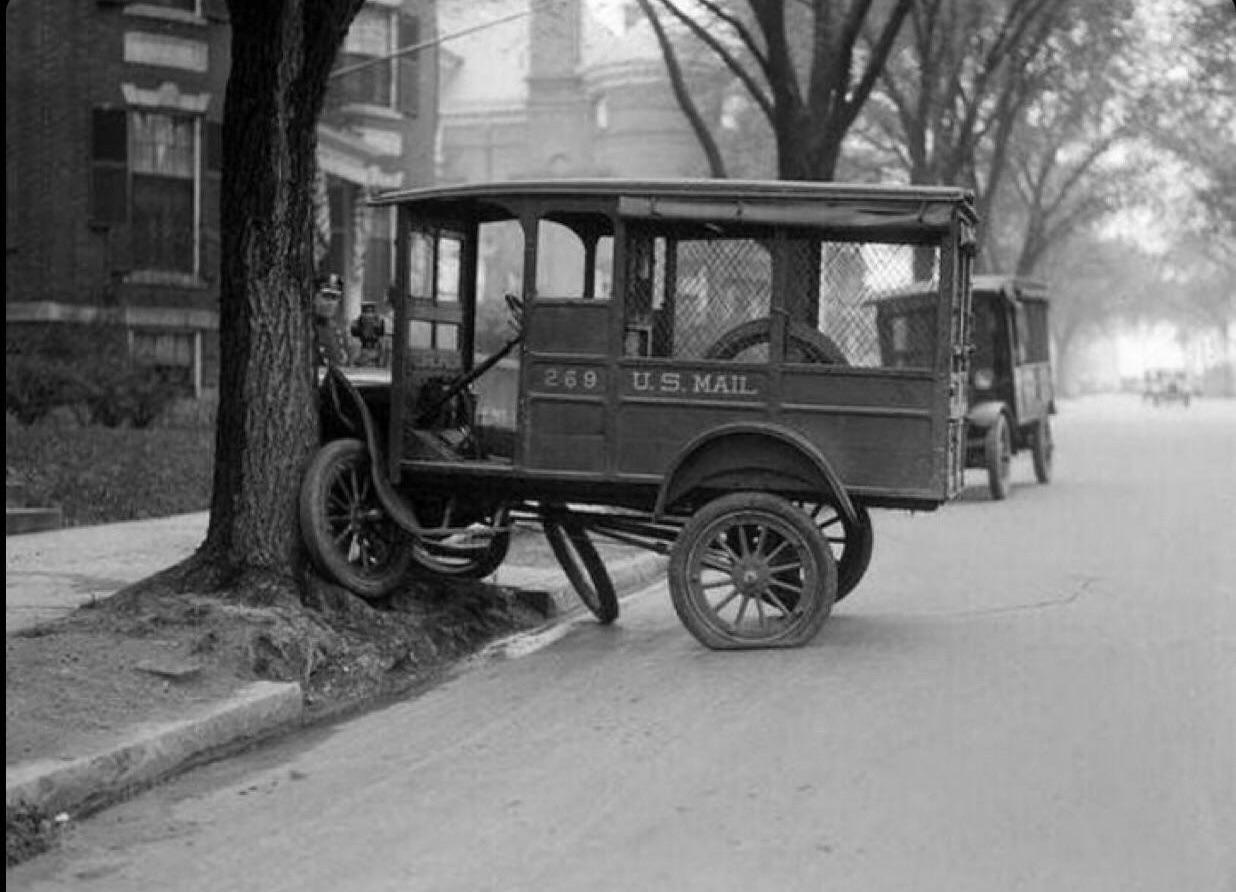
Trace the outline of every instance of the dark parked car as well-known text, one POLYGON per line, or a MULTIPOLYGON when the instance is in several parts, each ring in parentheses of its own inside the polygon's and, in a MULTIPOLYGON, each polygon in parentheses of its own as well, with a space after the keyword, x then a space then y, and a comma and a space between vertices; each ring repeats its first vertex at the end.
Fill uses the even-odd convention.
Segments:
MULTIPOLYGON (((1031 451, 1036 480, 1046 484, 1051 478, 1054 447, 1049 417, 1056 412, 1048 332, 1049 301, 1045 285, 1005 274, 973 276, 969 374, 966 390, 966 467, 986 468, 991 498, 1004 499, 1008 494, 1012 457, 1021 450, 1031 451)), ((879 309, 882 348, 894 363, 930 347, 915 339, 916 320, 930 311, 932 291, 920 284, 888 293, 875 302, 879 309)))

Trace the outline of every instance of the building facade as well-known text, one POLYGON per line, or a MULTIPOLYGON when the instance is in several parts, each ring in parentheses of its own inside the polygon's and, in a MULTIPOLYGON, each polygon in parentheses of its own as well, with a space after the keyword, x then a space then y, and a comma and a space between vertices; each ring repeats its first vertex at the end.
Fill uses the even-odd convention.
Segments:
MULTIPOLYGON (((224 0, 15 0, 6 10, 6 324, 10 342, 32 327, 115 322, 123 331, 133 357, 197 396, 217 380, 219 205, 222 111, 230 60, 230 29, 224 0)), ((321 271, 341 274, 346 284, 345 315, 356 316, 362 300, 379 300, 390 280, 389 219, 364 205, 368 191, 432 182, 437 88, 433 0, 370 0, 357 17, 339 54, 319 129, 319 179, 312 187, 318 199, 315 253, 321 271)))
MULTIPOLYGON (((534 177, 683 177, 708 175, 705 157, 671 90, 662 53, 652 30, 636 4, 581 0, 515 0, 501 5, 502 17, 489 5, 460 0, 438 0, 440 32, 445 39, 440 55, 440 131, 438 149, 438 179, 446 183, 534 177)), ((719 120, 720 94, 709 89, 709 66, 699 58, 680 58, 691 89, 707 119, 719 120)))

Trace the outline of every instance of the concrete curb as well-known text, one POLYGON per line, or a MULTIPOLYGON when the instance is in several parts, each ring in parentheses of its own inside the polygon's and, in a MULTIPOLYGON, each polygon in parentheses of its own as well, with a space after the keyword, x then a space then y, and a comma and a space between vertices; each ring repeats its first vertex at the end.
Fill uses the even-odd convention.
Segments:
MULTIPOLYGON (((197 716, 172 723, 136 729, 133 739, 110 750, 65 762, 44 761, 20 764, 6 768, 6 809, 22 804, 36 808, 46 814, 78 814, 100 808, 133 790, 158 783, 194 763, 246 741, 257 739, 301 721, 305 710, 301 685, 293 683, 257 682, 246 687, 224 703, 213 705, 197 716)), ((558 569, 530 573, 520 567, 518 584, 496 582, 510 587, 545 590, 558 610, 551 624, 563 622, 583 608, 569 583, 558 569)), ((609 571, 619 597, 639 590, 663 575, 666 558, 649 554, 624 561, 609 571)))
POLYGON ((299 683, 258 682, 245 687, 227 702, 211 706, 198 716, 168 724, 139 728, 131 740, 108 751, 64 762, 41 761, 6 767, 6 810, 23 803, 49 814, 82 812, 105 805, 133 789, 154 784, 208 754, 243 741, 255 739, 301 720, 304 700, 299 683))
POLYGON ((57 507, 39 508, 20 507, 22 508, 6 508, 6 536, 57 530, 63 527, 61 509, 57 507))
MULTIPOLYGON (((503 583, 500 570, 495 584, 544 591, 553 601, 557 619, 585 609, 574 589, 561 570, 556 568, 543 571, 532 577, 526 577, 515 583, 503 583)), ((652 553, 631 558, 608 568, 612 582, 619 598, 641 589, 664 576, 668 559, 652 553)))

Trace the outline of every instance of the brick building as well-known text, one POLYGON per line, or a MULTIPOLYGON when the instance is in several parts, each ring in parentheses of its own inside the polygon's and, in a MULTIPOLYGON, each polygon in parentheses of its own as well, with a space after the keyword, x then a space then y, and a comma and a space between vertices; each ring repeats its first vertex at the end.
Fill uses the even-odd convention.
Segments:
MULTIPOLYGON (((133 356, 199 396, 217 376, 220 125, 229 60, 230 30, 224 0, 13 0, 6 9, 6 339, 22 338, 23 328, 102 322, 119 323, 133 356)), ((435 27, 433 0, 368 0, 344 41, 319 131, 319 183, 307 184, 319 197, 317 258, 321 269, 343 275, 347 288, 346 315, 355 316, 362 298, 379 299, 389 281, 389 217, 364 206, 367 191, 432 181, 437 99, 436 50, 394 55, 395 50, 431 41, 435 27)))

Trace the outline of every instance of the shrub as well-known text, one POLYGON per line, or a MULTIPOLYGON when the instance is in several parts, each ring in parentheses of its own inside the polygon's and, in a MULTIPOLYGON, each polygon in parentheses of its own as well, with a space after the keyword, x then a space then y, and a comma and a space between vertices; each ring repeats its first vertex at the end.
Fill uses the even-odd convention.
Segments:
POLYGON ((25 500, 34 505, 59 505, 67 525, 95 524, 150 518, 208 509, 211 490, 214 431, 208 427, 180 428, 153 427, 148 429, 60 426, 47 422, 28 426, 6 422, 6 463, 9 478, 22 481, 25 500))
POLYGON ((118 427, 126 423, 138 428, 147 427, 163 414, 178 395, 178 388, 160 375, 159 370, 135 364, 129 356, 123 330, 105 323, 58 326, 54 332, 47 329, 25 329, 21 338, 6 339, 6 410, 24 424, 33 424, 60 406, 72 407, 88 421, 110 427, 118 427))
POLYGON ((6 413, 12 413, 21 424, 30 425, 45 417, 55 408, 79 403, 84 397, 81 378, 72 368, 57 360, 38 355, 6 354, 6 413))

